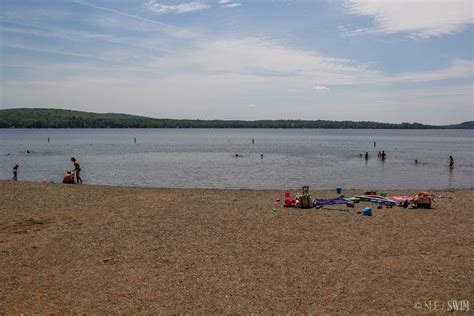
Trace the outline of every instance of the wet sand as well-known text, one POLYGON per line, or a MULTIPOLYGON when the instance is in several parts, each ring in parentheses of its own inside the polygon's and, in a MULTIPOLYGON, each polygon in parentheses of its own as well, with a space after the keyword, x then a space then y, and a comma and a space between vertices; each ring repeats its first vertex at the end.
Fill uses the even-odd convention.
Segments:
MULTIPOLYGON (((472 189, 432 191, 437 197, 433 209, 376 208, 372 203, 361 203, 354 208, 330 206, 325 209, 309 209, 279 208, 277 213, 272 212, 275 196, 283 198, 283 191, 162 189, 81 185, 48 185, 37 183, 0 181, 0 314, 67 313, 239 313, 372 314, 395 313, 410 314, 429 310, 429 302, 437 301, 437 310, 447 311, 448 300, 468 300, 474 306, 474 194, 472 189), (364 217, 356 212, 367 206, 372 206, 374 217, 364 217), (414 308, 416 303, 421 303, 421 309, 414 308)), ((311 190, 313 197, 335 198, 336 192, 311 190)), ((389 192, 389 194, 414 195, 416 191, 389 192)), ((361 194, 363 190, 351 190, 348 194, 361 194)))

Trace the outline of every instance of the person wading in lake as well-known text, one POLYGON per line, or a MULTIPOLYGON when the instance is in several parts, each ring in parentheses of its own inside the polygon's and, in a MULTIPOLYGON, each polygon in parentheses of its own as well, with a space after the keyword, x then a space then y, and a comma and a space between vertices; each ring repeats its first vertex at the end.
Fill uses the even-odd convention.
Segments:
POLYGON ((449 167, 452 168, 454 167, 454 160, 452 156, 449 156, 449 167))
POLYGON ((17 176, 19 165, 17 164, 15 164, 13 168, 13 180, 16 181, 17 181, 17 176))
POLYGON ((71 159, 72 163, 73 161, 74 167, 73 171, 75 174, 75 176, 77 180, 77 184, 78 183, 82 184, 83 182, 81 177, 80 176, 80 172, 81 170, 79 162, 73 157, 71 159))

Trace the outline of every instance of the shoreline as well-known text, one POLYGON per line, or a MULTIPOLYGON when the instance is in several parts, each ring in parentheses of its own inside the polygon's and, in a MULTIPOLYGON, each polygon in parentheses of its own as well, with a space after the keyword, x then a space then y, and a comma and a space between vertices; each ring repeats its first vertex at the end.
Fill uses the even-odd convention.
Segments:
MULTIPOLYGON (((274 188, 269 189, 249 188, 234 188, 226 187, 228 188, 199 187, 193 188, 189 187, 167 187, 130 185, 126 184, 122 185, 116 184, 102 184, 85 182, 80 185, 90 186, 112 188, 156 189, 163 190, 206 190, 204 191, 213 190, 243 191, 282 192, 289 191, 293 193, 298 192, 301 188, 296 187, 284 189, 274 188)), ((470 190, 474 190, 474 186, 472 187, 448 188, 435 188, 401 189, 391 188, 379 189, 376 191, 411 192, 424 192, 449 191, 470 190)), ((59 185, 74 186, 79 184, 64 184, 60 182, 49 183, 44 183, 44 181, 40 181, 22 180, 14 181, 10 179, 0 179, 0 183, 13 183, 18 182, 32 184, 55 185, 59 185)), ((361 191, 357 194, 363 194, 363 192, 368 190, 373 191, 376 189, 368 187, 369 188, 342 188, 343 192, 348 192, 361 191)), ((336 188, 332 189, 326 188, 318 188, 310 187, 310 191, 326 192, 328 193, 333 191, 335 195, 336 188)))
MULTIPOLYGON (((473 300, 474 274, 472 247, 474 240, 472 225, 474 221, 474 189, 433 190, 435 201, 432 209, 377 208, 375 204, 361 202, 353 208, 337 205, 315 209, 277 208, 277 212, 271 211, 277 196, 283 201, 283 190, 172 189, 83 185, 45 185, 41 183, 0 181, 0 313, 79 314, 87 313, 152 314, 190 313, 205 314, 295 313, 302 314, 411 314, 434 311, 427 309, 431 301, 444 302, 445 313, 448 300, 473 300), (373 207, 373 217, 357 214, 365 207, 373 207)), ((314 198, 334 198, 336 191, 310 190, 314 198)), ((418 193, 408 190, 399 192, 405 194, 418 193)))

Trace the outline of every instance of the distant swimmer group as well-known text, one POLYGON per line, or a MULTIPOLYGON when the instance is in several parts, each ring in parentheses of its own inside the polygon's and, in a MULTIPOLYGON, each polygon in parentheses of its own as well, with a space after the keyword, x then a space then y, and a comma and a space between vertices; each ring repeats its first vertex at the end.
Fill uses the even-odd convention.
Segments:
MULTIPOLYGON (((386 157, 386 154, 384 150, 379 150, 377 154, 377 157, 383 161, 385 161, 386 157)), ((450 169, 453 169, 454 167, 454 159, 452 155, 450 155, 448 161, 448 165, 450 169)), ((365 158, 365 160, 368 160, 369 158, 369 153, 367 152, 366 151, 364 156, 362 153, 359 154, 360 158, 365 158)), ((414 161, 415 165, 418 165, 419 162, 418 159, 415 159, 414 161)), ((376 147, 376 143, 374 140, 374 147, 376 147)), ((421 163, 422 165, 424 164, 422 163, 421 163)))

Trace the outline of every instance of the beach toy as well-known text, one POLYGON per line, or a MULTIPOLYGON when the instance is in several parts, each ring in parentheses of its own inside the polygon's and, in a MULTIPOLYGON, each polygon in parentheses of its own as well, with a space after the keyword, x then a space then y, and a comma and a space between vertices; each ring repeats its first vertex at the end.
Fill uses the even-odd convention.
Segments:
POLYGON ((296 202, 296 200, 291 198, 290 192, 285 192, 285 197, 283 206, 286 207, 294 207, 296 202))
POLYGON ((309 194, 309 186, 306 185, 302 187, 302 191, 303 195, 308 194, 309 194))
POLYGON ((336 190, 337 194, 341 194, 342 192, 342 188, 336 188, 336 190))
POLYGON ((387 193, 386 192, 382 192, 381 191, 380 196, 385 197, 387 197, 387 193))
POLYGON ((272 211, 273 213, 277 213, 277 209, 275 208, 276 207, 272 208, 272 211))
POLYGON ((367 216, 372 216, 372 209, 369 207, 367 207, 363 209, 362 214, 362 215, 367 216))

